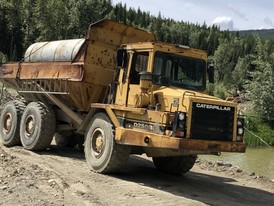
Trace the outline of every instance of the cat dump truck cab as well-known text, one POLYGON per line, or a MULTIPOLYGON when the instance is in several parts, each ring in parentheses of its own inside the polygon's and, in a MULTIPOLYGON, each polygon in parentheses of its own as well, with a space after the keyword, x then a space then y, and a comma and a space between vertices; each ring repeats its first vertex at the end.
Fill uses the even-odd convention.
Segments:
POLYGON ((0 120, 0 132, 2 143, 7 146, 22 144, 27 150, 40 150, 49 147, 54 135, 57 145, 74 145, 84 146, 85 155, 88 166, 93 171, 103 173, 110 173, 120 171, 124 166, 130 154, 145 154, 153 159, 155 166, 162 171, 178 175, 188 172, 194 164, 198 154, 219 154, 223 152, 245 152, 245 145, 243 141, 243 133, 244 121, 237 113, 237 104, 205 94, 207 78, 212 81, 212 69, 207 73, 207 54, 203 51, 180 45, 175 45, 157 41, 154 34, 109 20, 103 20, 90 25, 86 38, 80 39, 35 43, 26 50, 24 61, 4 64, 0 68, 1 81, 6 85, 15 89, 24 97, 25 101, 15 100, 7 103, 2 110, 0 120))

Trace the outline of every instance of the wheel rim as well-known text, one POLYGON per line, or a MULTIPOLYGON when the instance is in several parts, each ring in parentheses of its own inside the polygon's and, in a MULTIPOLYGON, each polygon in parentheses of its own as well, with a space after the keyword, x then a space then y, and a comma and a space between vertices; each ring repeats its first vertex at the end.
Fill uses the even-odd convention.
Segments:
POLYGON ((25 129, 26 137, 30 137, 34 132, 35 128, 35 120, 33 115, 29 115, 26 120, 25 127, 25 129))
POLYGON ((8 114, 5 114, 4 120, 3 131, 6 135, 7 134, 11 131, 13 119, 12 115, 10 113, 6 113, 8 114))
POLYGON ((98 128, 97 128, 93 131, 91 141, 91 151, 92 155, 96 158, 100 158, 102 156, 104 149, 104 133, 102 129, 98 128))

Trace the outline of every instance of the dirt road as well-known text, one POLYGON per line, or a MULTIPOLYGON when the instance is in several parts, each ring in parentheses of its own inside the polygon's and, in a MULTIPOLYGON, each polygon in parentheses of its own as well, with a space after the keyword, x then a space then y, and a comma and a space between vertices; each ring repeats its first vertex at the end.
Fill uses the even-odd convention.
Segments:
POLYGON ((58 148, 54 146, 50 149, 46 151, 36 153, 25 150, 21 147, 6 148, 0 144, 0 205, 40 205, 122 205, 193 205, 197 206, 204 205, 274 205, 274 183, 268 180, 261 178, 256 179, 239 171, 216 172, 216 169, 211 169, 202 162, 196 164, 192 171, 181 177, 173 176, 162 173, 156 170, 152 162, 147 158, 136 156, 130 158, 127 170, 122 174, 114 176, 97 174, 89 171, 86 165, 82 151, 63 148, 58 148))

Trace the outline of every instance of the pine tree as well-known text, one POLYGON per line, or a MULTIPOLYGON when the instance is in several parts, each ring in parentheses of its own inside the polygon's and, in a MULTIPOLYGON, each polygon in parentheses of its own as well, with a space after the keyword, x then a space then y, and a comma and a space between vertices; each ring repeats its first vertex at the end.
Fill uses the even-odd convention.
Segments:
POLYGON ((269 54, 265 51, 265 46, 262 42, 258 36, 255 36, 256 43, 255 52, 252 56, 254 60, 253 59, 252 63, 254 70, 250 72, 251 78, 246 87, 249 93, 249 97, 252 101, 253 105, 253 109, 256 115, 260 116, 264 120, 269 122, 274 121, 273 117, 274 117, 274 72, 273 70, 274 66, 274 57, 273 53, 269 54))

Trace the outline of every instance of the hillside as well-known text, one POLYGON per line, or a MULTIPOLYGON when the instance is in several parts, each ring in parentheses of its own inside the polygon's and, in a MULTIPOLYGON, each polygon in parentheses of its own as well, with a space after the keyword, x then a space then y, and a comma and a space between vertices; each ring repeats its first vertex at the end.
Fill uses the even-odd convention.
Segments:
POLYGON ((274 42, 274 29, 264 29, 260 30, 246 30, 238 31, 241 38, 242 37, 247 36, 253 34, 253 33, 258 34, 261 38, 263 40, 273 40, 274 42))

